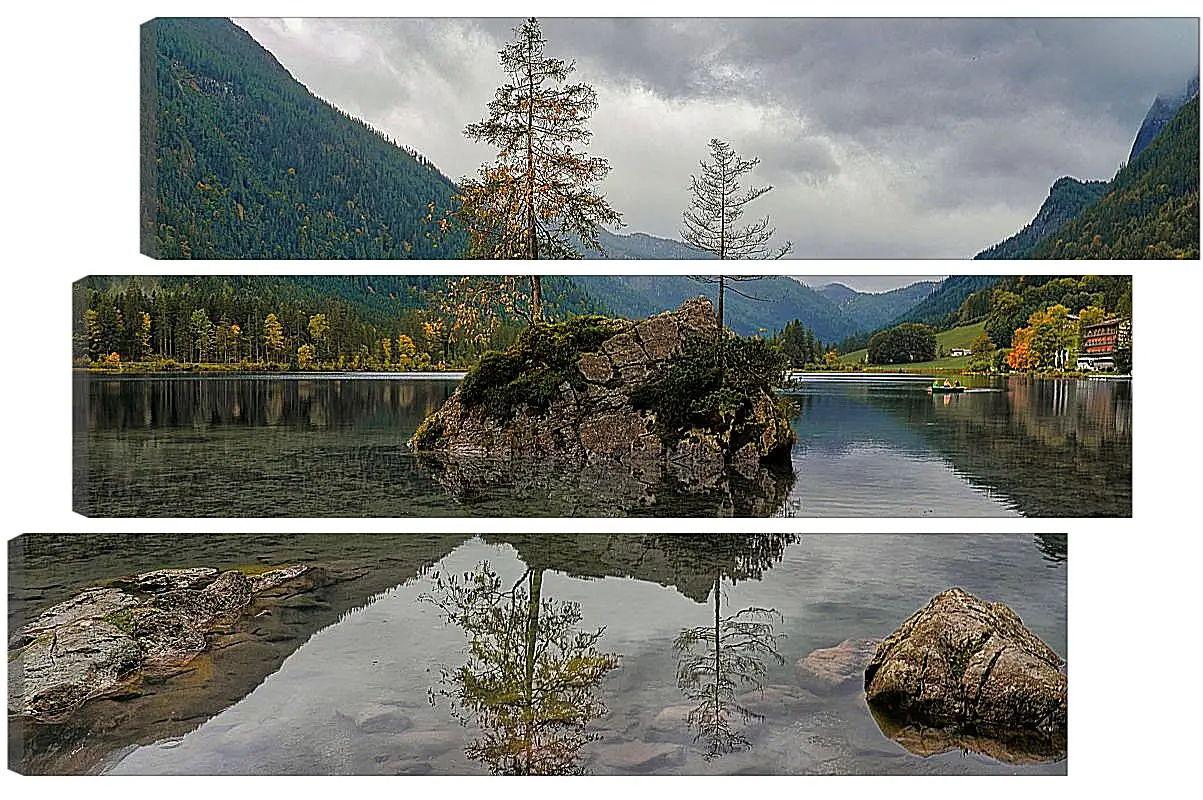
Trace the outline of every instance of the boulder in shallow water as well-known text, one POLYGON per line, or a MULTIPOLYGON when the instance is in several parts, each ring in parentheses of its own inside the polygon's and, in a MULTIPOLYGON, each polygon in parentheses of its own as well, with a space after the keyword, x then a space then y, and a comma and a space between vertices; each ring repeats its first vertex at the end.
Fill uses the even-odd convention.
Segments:
MULTIPOLYGON (((241 572, 198 568, 155 571, 117 580, 122 588, 89 588, 69 600, 53 606, 17 632, 9 643, 9 712, 47 721, 60 720, 88 699, 115 693, 143 674, 160 673, 186 664, 207 648, 209 635, 220 626, 236 619, 252 604, 255 583, 241 572)), ((275 589, 308 579, 315 570, 296 565, 264 573, 257 585, 275 589)))
POLYGON ((1022 623, 1018 616, 1003 603, 983 601, 956 587, 936 596, 881 643, 865 672, 866 699, 876 712, 903 725, 916 725, 984 736, 1003 741, 1044 741, 1055 749, 1065 743, 1067 724, 1067 678, 1063 671, 1064 661, 1022 623))
POLYGON ((145 592, 159 592, 174 589, 188 589, 193 588, 217 575, 218 570, 210 567, 200 567, 196 568, 162 569, 139 574, 133 580, 134 586, 139 590, 145 592))
POLYGON ((56 605, 41 614, 35 621, 24 627, 22 633, 28 636, 33 636, 83 619, 100 619, 140 604, 139 599, 116 588, 89 588, 72 598, 56 605))

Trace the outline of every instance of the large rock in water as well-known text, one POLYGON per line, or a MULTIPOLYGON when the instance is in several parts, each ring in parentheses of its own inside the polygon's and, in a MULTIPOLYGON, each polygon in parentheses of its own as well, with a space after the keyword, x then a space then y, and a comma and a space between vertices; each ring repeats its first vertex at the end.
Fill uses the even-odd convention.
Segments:
POLYGON ((167 671, 184 666, 207 648, 207 636, 213 629, 238 617, 253 602, 255 595, 304 578, 318 569, 305 565, 294 565, 249 577, 237 570, 223 572, 210 568, 163 570, 113 581, 117 586, 91 588, 49 609, 13 633, 9 643, 8 712, 50 722, 63 719, 87 700, 121 691, 136 675, 167 671))
POLYGON ((865 672, 865 690, 870 707, 892 721, 988 737, 1045 752, 1064 752, 1067 723, 1067 682, 1062 658, 1022 624, 1018 616, 1003 603, 984 602, 958 587, 939 594, 881 643, 865 672))
MULTIPOLYGON (((689 485, 707 486, 730 468, 750 478, 766 463, 787 467, 794 434, 766 376, 761 387, 746 392, 720 425, 697 425, 667 432, 646 398, 650 392, 664 391, 665 382, 684 354, 718 342, 720 333, 711 302, 702 296, 684 303, 681 307, 637 323, 596 318, 587 323, 555 323, 539 330, 504 353, 487 355, 436 413, 428 417, 408 443, 414 451, 452 460, 482 458, 506 460, 553 459, 582 465, 623 464, 641 475, 668 474, 689 485), (571 341, 581 349, 565 353, 563 343, 571 341)), ((677 395, 676 401, 687 404, 698 397, 677 395)))

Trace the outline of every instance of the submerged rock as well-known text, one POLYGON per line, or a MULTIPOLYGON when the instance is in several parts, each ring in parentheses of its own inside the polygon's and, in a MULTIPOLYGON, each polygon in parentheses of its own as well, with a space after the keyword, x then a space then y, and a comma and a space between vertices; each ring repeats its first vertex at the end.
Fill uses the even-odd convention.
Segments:
POLYGON ((868 704, 882 717, 893 721, 897 731, 915 727, 940 729, 951 735, 982 736, 1019 745, 1024 749, 1056 752, 1064 749, 1067 726, 1067 678, 1063 672, 1064 661, 1024 625, 1007 605, 983 601, 956 587, 939 594, 882 642, 864 674, 868 704))
POLYGON ((336 715, 350 721, 358 731, 367 734, 385 733, 390 734, 399 734, 412 727, 412 720, 397 706, 378 703, 365 703, 349 709, 337 709, 336 715))
POLYGON ((738 697, 739 704, 757 716, 778 720, 789 717, 802 710, 812 710, 821 706, 821 702, 812 692, 799 687, 784 685, 769 685, 744 693, 738 697))
MULTIPOLYGON (((774 394, 770 367, 741 362, 754 356, 731 357, 726 384, 719 381, 720 330, 708 299, 698 298, 639 323, 594 317, 528 328, 507 352, 486 354, 443 406, 421 425, 408 444, 438 471, 466 457, 499 460, 548 459, 577 470, 586 465, 617 465, 650 483, 668 476, 687 486, 714 487, 730 469, 752 479, 765 464, 790 472, 789 451, 795 439, 784 404, 774 394), (729 377, 744 368, 738 381, 729 377)), ((757 344, 746 352, 772 360, 757 344)))
POLYGON ((834 689, 856 681, 859 685, 865 669, 872 659, 881 641, 872 639, 853 639, 849 638, 832 647, 817 649, 798 661, 796 666, 800 676, 808 686, 812 686, 817 689, 834 689))
POLYGON ((684 763, 686 755, 684 748, 680 745, 665 743, 632 741, 605 745, 598 748, 596 754, 596 762, 612 770, 622 772, 647 772, 684 763))

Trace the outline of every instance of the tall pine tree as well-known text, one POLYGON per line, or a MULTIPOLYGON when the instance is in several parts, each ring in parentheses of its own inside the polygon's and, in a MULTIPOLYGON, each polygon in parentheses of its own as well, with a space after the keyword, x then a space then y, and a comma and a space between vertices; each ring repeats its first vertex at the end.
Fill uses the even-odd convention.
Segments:
MULTIPOLYGON (((597 226, 620 223, 621 217, 595 188, 611 169, 604 158, 590 157, 580 149, 592 136, 585 124, 597 106, 596 92, 585 83, 566 83, 576 64, 544 56, 545 41, 537 19, 531 18, 514 30, 515 38, 499 52, 501 65, 508 78, 488 106, 489 118, 465 127, 466 137, 498 148, 494 163, 481 165, 477 178, 463 178, 456 217, 469 233, 469 257, 507 259, 578 258, 574 238, 592 249, 601 250, 597 226)), ((541 319, 541 278, 531 277, 531 320, 541 319)))

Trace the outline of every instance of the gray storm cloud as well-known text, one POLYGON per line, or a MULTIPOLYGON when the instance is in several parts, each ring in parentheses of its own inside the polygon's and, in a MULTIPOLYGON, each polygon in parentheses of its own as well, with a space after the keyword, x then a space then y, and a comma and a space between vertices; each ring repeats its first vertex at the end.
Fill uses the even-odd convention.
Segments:
MULTIPOLYGON (((752 182, 775 185, 748 213, 771 215, 781 237, 793 240, 797 256, 844 258, 965 258, 1015 232, 1033 216, 1053 180, 1065 174, 1084 179, 1108 179, 1126 156, 1144 114, 1157 93, 1175 91, 1198 72, 1199 36, 1195 19, 573 19, 541 19, 549 55, 576 61, 574 78, 599 90, 589 152, 609 158, 613 169, 603 187, 630 230, 677 238, 689 180, 711 137, 727 138, 744 156, 761 158, 752 182)), ((236 20, 312 91, 427 155, 453 179, 472 173, 491 153, 461 136, 464 125, 482 118, 501 76, 495 55, 520 19, 321 19, 299 20, 236 20)))

